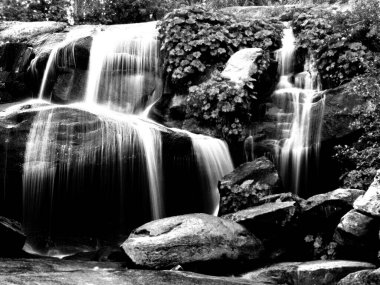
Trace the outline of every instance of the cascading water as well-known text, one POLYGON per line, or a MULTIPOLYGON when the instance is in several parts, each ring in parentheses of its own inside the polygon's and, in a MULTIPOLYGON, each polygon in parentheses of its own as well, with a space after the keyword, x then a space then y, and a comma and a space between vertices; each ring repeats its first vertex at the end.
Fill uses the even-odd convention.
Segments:
POLYGON ((130 113, 135 113, 137 108, 143 109, 146 106, 150 96, 151 103, 162 94, 159 93, 160 87, 160 79, 158 66, 159 60, 159 48, 155 26, 157 22, 150 22, 148 23, 116 26, 109 30, 99 33, 94 39, 93 45, 90 58, 90 68, 85 101, 88 103, 96 103, 107 105, 110 109, 130 113), (153 85, 156 87, 153 94, 145 94, 151 92, 148 87, 153 85))
MULTIPOLYGON (((161 126, 148 119, 145 112, 140 112, 160 95, 161 85, 159 70, 155 23, 111 27, 110 31, 99 32, 93 41, 91 52, 87 89, 83 102, 62 106, 40 100, 38 107, 31 107, 30 113, 37 112, 30 131, 26 148, 23 172, 23 200, 24 224, 28 235, 45 237, 86 236, 104 237, 107 233, 123 234, 147 221, 171 215, 193 212, 217 213, 219 202, 217 183, 219 179, 233 169, 232 163, 227 145, 219 140, 161 126), (145 94, 146 83, 154 85, 154 94, 145 94)), ((53 50, 46 68, 39 98, 46 97, 46 84, 57 66, 75 66, 74 42, 65 42, 53 50)))
POLYGON ((294 75, 294 64, 295 40, 292 29, 289 25, 284 31, 284 36, 282 42, 282 47, 278 54, 278 58, 280 65, 280 80, 274 95, 275 100, 281 111, 278 114, 278 125, 279 136, 284 138, 280 146, 278 156, 280 168, 280 172, 286 189, 300 195, 304 195, 307 187, 305 184, 309 175, 308 171, 310 164, 317 161, 318 157, 321 130, 321 126, 324 106, 324 98, 321 99, 314 95, 320 90, 320 85, 318 75, 313 69, 313 65, 308 61, 305 65, 305 71, 294 75))

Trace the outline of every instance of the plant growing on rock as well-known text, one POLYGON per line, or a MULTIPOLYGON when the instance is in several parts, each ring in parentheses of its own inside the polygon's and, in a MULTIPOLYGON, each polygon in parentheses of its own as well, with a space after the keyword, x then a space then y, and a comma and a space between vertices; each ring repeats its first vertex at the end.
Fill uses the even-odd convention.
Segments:
POLYGON ((188 117, 193 117, 197 119, 201 125, 217 128, 221 136, 229 141, 244 138, 244 126, 248 124, 251 117, 251 105, 256 98, 254 92, 250 92, 242 85, 223 79, 217 71, 211 79, 197 86, 193 86, 189 88, 189 94, 187 98, 187 111, 188 117))
POLYGON ((357 141, 351 145, 340 145, 336 147, 336 152, 335 157, 340 163, 342 170, 342 182, 345 187, 361 189, 367 189, 372 182, 378 168, 380 168, 380 77, 380 58, 375 58, 368 68, 372 71, 356 78, 352 82, 352 90, 356 95, 361 97, 366 100, 365 104, 354 109, 354 114, 357 118, 351 126, 352 129, 361 131, 361 135, 357 141))
POLYGON ((315 259, 328 260, 334 260, 336 257, 336 253, 337 243, 335 242, 329 242, 321 235, 316 234, 318 235, 307 235, 304 239, 305 242, 311 250, 313 255, 314 260, 315 259))
POLYGON ((158 25, 159 35, 161 42, 161 50, 163 54, 165 71, 169 74, 171 80, 177 88, 183 88, 192 85, 197 78, 212 66, 223 65, 234 52, 243 47, 260 47, 268 52, 273 51, 279 48, 281 44, 282 24, 276 20, 256 20, 241 22, 237 22, 234 16, 211 10, 209 11, 200 6, 194 6, 175 10, 167 15, 158 25))
POLYGON ((293 27, 298 39, 298 45, 300 49, 308 50, 316 60, 317 67, 322 79, 324 88, 332 88, 340 85, 350 80, 357 75, 364 73, 367 65, 374 53, 380 51, 380 38, 377 33, 380 29, 380 2, 373 0, 367 1, 357 0, 352 11, 338 12, 328 12, 324 10, 312 10, 300 13, 293 21, 293 27))

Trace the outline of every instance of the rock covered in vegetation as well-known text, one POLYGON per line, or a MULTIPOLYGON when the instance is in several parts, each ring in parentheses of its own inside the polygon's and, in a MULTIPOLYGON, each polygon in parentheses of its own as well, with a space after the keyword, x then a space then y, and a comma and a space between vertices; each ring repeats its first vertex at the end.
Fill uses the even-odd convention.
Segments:
POLYGON ((333 285, 348 274, 354 272, 365 269, 371 269, 375 267, 373 264, 362 262, 339 260, 334 261, 322 261, 300 262, 293 262, 276 264, 262 269, 245 274, 242 277, 253 281, 257 278, 264 278, 278 282, 276 284, 291 284, 314 285, 333 285))
POLYGON ((16 221, 5 217, 0 217, 0 256, 13 256, 17 255, 21 252, 25 242, 26 238, 25 234, 23 232, 21 224, 16 221))
POLYGON ((216 262, 220 263, 227 262, 244 262, 257 260, 260 256, 263 250, 262 243, 254 235, 250 233, 242 226, 234 222, 204 214, 187 214, 189 215, 176 216, 150 222, 134 230, 129 237, 122 245, 123 248, 131 260, 137 265, 146 268, 168 268, 180 264, 209 263, 216 262))
POLYGON ((263 52, 261 48, 246 48, 238 51, 231 56, 227 62, 226 66, 221 74, 221 76, 236 83, 244 84, 244 83, 249 81, 252 77, 251 76, 257 72, 258 68, 256 61, 261 56, 263 52))
POLYGON ((242 164, 231 173, 223 177, 219 183, 220 201, 220 207, 219 214, 223 215, 245 209, 257 205, 260 198, 278 192, 280 187, 280 182, 278 174, 273 163, 264 156, 253 161, 242 164))

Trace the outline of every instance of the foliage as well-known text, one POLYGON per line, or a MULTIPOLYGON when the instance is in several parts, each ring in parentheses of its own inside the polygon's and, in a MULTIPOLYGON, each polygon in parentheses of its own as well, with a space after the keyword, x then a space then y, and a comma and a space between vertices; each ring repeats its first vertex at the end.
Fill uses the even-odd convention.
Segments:
POLYGON ((340 145, 336 147, 336 152, 335 157, 340 163, 342 170, 342 181, 344 186, 350 188, 367 189, 372 182, 378 168, 380 168, 380 73, 379 68, 380 62, 380 58, 375 58, 371 65, 371 72, 356 78, 352 81, 352 90, 358 96, 366 100, 366 104, 354 109, 355 121, 351 126, 352 129, 362 131, 360 138, 352 145, 340 145))
POLYGON ((282 24, 275 20, 257 20, 241 22, 237 22, 233 16, 210 10, 210 11, 200 6, 194 7, 188 7, 176 10, 168 14, 158 25, 161 48, 165 62, 164 64, 166 71, 171 77, 172 82, 178 86, 182 86, 185 84, 191 85, 193 79, 197 77, 201 73, 205 73, 206 69, 212 65, 224 64, 232 54, 242 47, 260 47, 267 51, 273 51, 281 45, 282 24))
POLYGON ((313 254, 314 259, 330 260, 334 260, 336 257, 336 253, 337 243, 335 242, 330 242, 325 239, 327 238, 323 238, 322 235, 307 235, 304 240, 309 246, 310 247, 313 254))
POLYGON ((251 117, 251 105, 256 98, 253 91, 249 91, 243 86, 227 80, 223 79, 218 72, 215 72, 211 79, 197 86, 193 86, 189 88, 189 94, 187 100, 187 112, 188 116, 197 118, 202 124, 216 128, 221 131, 222 137, 230 141, 236 140, 244 138, 244 126, 248 124, 251 117))
POLYGON ((0 20, 4 20, 11 21, 9 20, 28 21, 44 21, 48 20, 53 21, 67 21, 69 18, 69 8, 71 4, 69 0, 8 0, 6 4, 3 9, 3 12, 0 16, 0 20))
POLYGON ((330 88, 338 86, 350 80, 357 75, 361 74, 365 71, 369 61, 372 61, 373 53, 380 51, 380 40, 378 32, 380 29, 380 2, 376 0, 362 1, 364 0, 357 0, 352 11, 338 12, 330 12, 318 10, 312 10, 301 13, 293 20, 294 30, 298 38, 298 45, 301 49, 305 49, 309 50, 316 60, 318 70, 320 74, 325 88, 330 88))

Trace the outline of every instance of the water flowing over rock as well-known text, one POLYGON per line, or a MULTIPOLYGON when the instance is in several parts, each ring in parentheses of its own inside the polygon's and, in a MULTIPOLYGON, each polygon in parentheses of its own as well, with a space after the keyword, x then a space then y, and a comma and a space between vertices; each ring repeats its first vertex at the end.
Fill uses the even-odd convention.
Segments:
POLYGON ((177 265, 200 263, 219 263, 219 264, 236 262, 240 263, 257 260, 260 256, 263 249, 260 241, 252 234, 239 224, 216 217, 203 214, 188 214, 190 215, 177 216, 151 222, 136 229, 132 233, 122 246, 127 254, 135 264, 147 268, 166 268, 177 265))
POLYGON ((60 238, 92 237, 107 238, 127 233, 134 228, 150 220, 164 216, 195 212, 216 213, 218 204, 217 181, 226 173, 232 170, 232 164, 225 144, 211 138, 198 140, 197 145, 188 134, 163 127, 147 119, 133 115, 125 115, 95 106, 80 104, 66 106, 52 105, 42 101, 32 101, 10 107, 3 112, 0 122, 1 131, 1 154, 5 159, 1 161, 1 185, 6 194, 0 199, 2 213, 24 218, 24 224, 29 237, 55 240, 59 243, 60 238), (211 168, 208 173, 200 173, 200 169, 211 168))
POLYGON ((294 74, 294 62, 295 40, 291 26, 284 29, 284 36, 282 40, 282 47, 279 51, 278 56, 280 63, 280 71, 281 77, 276 90, 273 95, 275 104, 280 108, 277 114, 277 130, 283 139, 278 150, 279 169, 280 175, 286 189, 302 196, 308 195, 305 191, 308 187, 308 183, 312 183, 310 177, 317 176, 317 162, 319 154, 319 148, 322 118, 324 110, 324 98, 316 98, 315 93, 320 87, 318 74, 314 71, 312 62, 307 62, 304 71, 298 74, 294 74), (312 171, 312 166, 316 169, 312 171))
POLYGON ((276 264, 241 276, 246 279, 254 281, 257 278, 266 278, 274 280, 279 284, 322 285, 333 285, 348 274, 365 269, 370 269, 375 267, 374 265, 369 263, 352 261, 337 260, 335 261, 322 261, 300 262, 293 262, 276 264))
POLYGON ((143 110, 145 106, 155 101, 161 94, 161 82, 159 64, 159 47, 157 38, 156 22, 151 22, 142 24, 133 24, 120 28, 116 26, 113 30, 102 32, 95 36, 91 51, 90 64, 90 69, 85 101, 89 103, 98 103, 110 106, 110 108, 130 113, 136 112, 136 109, 143 110), (125 35, 120 37, 121 32, 125 35), (109 43, 104 46, 104 42, 109 43))
POLYGON ((274 165, 270 160, 265 157, 261 157, 253 161, 241 165, 232 172, 223 177, 219 183, 219 190, 221 198, 220 205, 220 215, 231 213, 251 207, 258 204, 259 199, 265 196, 279 192, 280 184, 278 175, 274 165))

